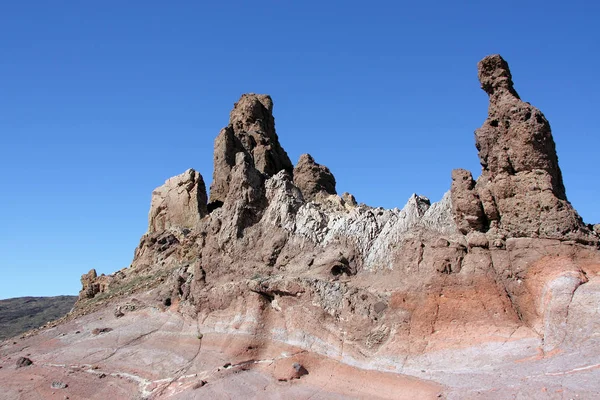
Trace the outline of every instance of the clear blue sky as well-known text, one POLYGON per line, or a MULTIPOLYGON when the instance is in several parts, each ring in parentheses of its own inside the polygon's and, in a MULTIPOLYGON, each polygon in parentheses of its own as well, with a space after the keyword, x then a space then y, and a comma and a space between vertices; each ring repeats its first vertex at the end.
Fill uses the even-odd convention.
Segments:
POLYGON ((209 184, 212 176, 212 144, 220 128, 226 125, 233 104, 243 92, 271 93, 280 141, 294 162, 306 151, 335 173, 339 192, 350 191, 360 201, 374 206, 401 207, 414 191, 437 201, 450 187, 450 170, 461 167, 480 173, 473 132, 486 119, 487 97, 477 82, 476 63, 487 54, 499 53, 509 62, 520 97, 541 109, 551 122, 569 199, 587 222, 600 223, 598 172, 600 84, 597 74, 600 63, 599 4, 595 1, 507 1, 503 2, 301 1, 4 1, 0 7, 0 95, 1 173, 0 212, 0 298, 30 295, 77 294, 80 276, 91 268, 107 274, 129 265, 140 237, 146 231, 151 192, 168 178, 192 167, 200 171, 209 184))

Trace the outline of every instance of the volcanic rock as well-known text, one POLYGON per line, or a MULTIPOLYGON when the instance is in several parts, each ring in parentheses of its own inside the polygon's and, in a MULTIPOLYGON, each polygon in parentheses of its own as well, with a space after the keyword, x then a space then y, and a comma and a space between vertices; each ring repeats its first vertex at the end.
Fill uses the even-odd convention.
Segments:
POLYGON ((275 124, 273 116, 273 103, 271 97, 267 95, 251 94, 244 94, 235 105, 230 114, 229 126, 223 128, 215 140, 214 149, 214 165, 213 180, 210 190, 210 203, 224 202, 228 195, 231 178, 231 171, 236 164, 236 154, 241 152, 249 156, 249 162, 261 173, 269 177, 282 170, 292 173, 293 169, 292 163, 280 144, 275 129, 275 124))
POLYGON ((347 192, 344 192, 341 197, 344 201, 344 203, 352 207, 354 207, 358 205, 355 196, 347 192))
POLYGON ((278 381, 285 382, 296 379, 300 379, 304 376, 309 374, 308 370, 301 364, 297 362, 290 363, 289 362, 279 364, 279 369, 276 374, 278 381))
POLYGON ((24 357, 19 357, 16 362, 16 368, 20 368, 32 365, 33 363, 30 358, 24 357))
POLYGON ((452 173, 451 196, 452 194, 452 210, 459 230, 464 234, 474 231, 484 231, 487 224, 487 219, 484 212, 481 201, 475 187, 475 183, 470 172, 463 169, 454 169, 452 173))
POLYGON ((308 154, 302 154, 299 160, 293 171, 294 183, 301 191, 305 200, 310 201, 314 200, 317 195, 321 193, 328 194, 337 194, 335 187, 336 183, 335 178, 328 168, 315 162, 312 156, 308 154))
MULTIPOLYGON (((236 162, 230 173, 230 179, 229 190, 227 197, 229 200, 225 205, 223 212, 230 217, 231 224, 227 224, 235 231, 235 237, 240 237, 245 228, 252 225, 260 220, 263 211, 266 206, 264 178, 260 171, 255 168, 251 158, 247 153, 240 152, 236 154, 236 162)), ((225 231, 228 236, 229 232, 225 231)))
POLYGON ((89 299, 95 297, 97 294, 102 293, 107 290, 111 278, 103 275, 99 277, 95 269, 91 269, 88 273, 81 276, 81 280, 82 288, 79 294, 79 299, 89 299))
POLYGON ((201 174, 192 169, 189 169, 182 174, 167 180, 165 184, 155 189, 152 193, 152 197, 151 206, 149 214, 149 225, 148 232, 150 233, 163 231, 171 227, 192 228, 196 226, 202 217, 207 214, 207 198, 205 185, 201 174))
MULTIPOLYGON (((243 95, 230 115, 230 124, 220 132, 215 143, 215 169, 209 205, 196 200, 201 177, 190 172, 177 180, 192 186, 172 184, 153 199, 149 232, 142 237, 130 267, 101 278, 93 270, 82 278, 83 292, 69 321, 28 340, 1 347, 2 355, 19 355, 25 346, 46 364, 26 369, 47 382, 50 368, 101 363, 105 378, 99 388, 97 372, 86 370, 94 389, 80 395, 84 398, 192 398, 357 398, 509 398, 597 398, 599 391, 600 344, 596 314, 600 300, 600 253, 596 240, 566 199, 549 125, 540 112, 518 98, 507 63, 498 56, 487 57, 479 64, 480 83, 491 99, 488 120, 475 134, 483 171, 476 183, 468 170, 453 171, 451 188, 438 203, 414 193, 401 210, 359 205, 350 194, 336 195, 333 175, 306 154, 294 171, 275 134, 270 96, 243 95), (136 307, 115 319, 114 305, 136 303, 136 307), (210 376, 210 385, 197 385, 210 376)), ((18 397, 22 387, 13 382, 29 382, 30 374, 0 369, 0 383, 9 399, 18 397)), ((83 373, 69 375, 69 390, 79 390, 86 378, 83 373)), ((26 395, 44 397, 41 386, 28 383, 26 395)))
POLYGON ((461 232, 494 230, 495 234, 510 237, 568 238, 594 243, 594 239, 580 217, 567 200, 550 126, 541 111, 520 99, 513 86, 512 77, 507 63, 498 54, 483 58, 478 65, 478 73, 482 88, 489 96, 488 118, 482 126, 474 132, 482 170, 474 189, 469 173, 462 170, 453 172, 452 196, 456 222, 461 232))
POLYGON ((103 333, 107 333, 113 330, 114 329, 106 327, 104 328, 95 328, 90 332, 94 335, 98 335, 103 333))

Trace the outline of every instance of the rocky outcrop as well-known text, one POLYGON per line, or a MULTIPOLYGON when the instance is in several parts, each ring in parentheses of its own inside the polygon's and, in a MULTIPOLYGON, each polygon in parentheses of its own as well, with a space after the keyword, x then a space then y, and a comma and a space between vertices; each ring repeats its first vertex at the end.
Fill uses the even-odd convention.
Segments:
MULTIPOLYGON (((536 383, 535 393, 563 393, 565 387, 576 387, 574 375, 584 370, 597 371, 600 359, 593 323, 600 285, 600 254, 595 239, 566 199, 550 127, 540 111, 518 99, 507 64, 498 56, 487 57, 478 65, 481 84, 490 97, 488 121, 475 133, 483 174, 475 181, 469 171, 454 170, 450 189, 438 203, 414 193, 403 208, 387 209, 358 204, 351 194, 335 195, 335 180, 330 171, 304 154, 294 170, 275 133, 271 98, 260 95, 244 95, 231 112, 229 125, 220 132, 215 143, 215 168, 209 206, 197 199, 201 176, 188 172, 164 187, 153 197, 149 232, 142 237, 131 266, 105 278, 90 272, 81 280, 84 288, 75 313, 86 313, 95 328, 114 329, 92 339, 130 345, 151 365, 153 378, 136 381, 147 382, 141 397, 176 396, 193 386, 187 379, 209 382, 196 388, 209 398, 220 374, 233 369, 246 384, 263 365, 265 373, 281 384, 294 378, 294 387, 305 385, 320 374, 310 357, 333 359, 349 368, 359 367, 391 374, 430 379, 451 392, 447 398, 470 398, 497 393, 505 397, 532 397, 528 385, 536 383), (114 315, 114 302, 134 302, 148 307, 114 315), (165 353, 148 357, 147 343, 166 345, 165 353), (207 360, 218 360, 216 372, 206 371, 207 360), (309 372, 298 376, 294 362, 309 372), (100 323, 93 312, 107 316, 100 323)), ((119 353, 85 348, 86 363, 117 364, 120 371, 126 368, 131 349, 119 353)), ((381 398, 399 398, 396 384, 394 389, 381 398)), ((367 397, 362 387, 347 396, 367 397)), ((597 384, 586 383, 590 393, 597 394, 597 384)), ((259 386, 257 397, 265 396, 265 385, 259 386)), ((81 343, 73 334, 72 343, 81 343)))
POLYGON ((229 192, 231 177, 231 171, 236 164, 236 154, 241 152, 249 156, 250 163, 261 173, 268 177, 272 176, 281 170, 285 170, 292 174, 293 166, 286 153, 281 146, 275 130, 275 124, 273 116, 273 103, 271 97, 267 95, 249 94, 243 94, 230 113, 229 125, 223 128, 215 140, 214 149, 214 165, 213 180, 210 190, 210 203, 223 203, 229 192))
POLYGON ((98 276, 95 269, 91 269, 88 273, 82 275, 81 280, 82 288, 79 294, 79 299, 90 299, 94 297, 98 294, 106 291, 109 285, 110 277, 104 276, 98 276))
POLYGON ((513 237, 568 238, 593 243, 595 239, 567 199, 550 126, 543 114, 536 108, 521 100, 514 88, 508 64, 498 54, 483 58, 478 65, 478 73, 482 88, 489 96, 488 118, 480 128, 475 131, 476 145, 483 170, 475 185, 469 172, 458 170, 453 172, 452 196, 456 222, 462 232, 477 231, 484 232, 491 230, 496 236, 513 237))
MULTIPOLYGON (((230 175, 230 180, 229 191, 227 195, 228 200, 221 213, 228 216, 224 222, 224 226, 229 226, 232 232, 234 231, 236 237, 241 237, 243 230, 259 221, 263 212, 267 205, 265 195, 264 175, 253 165, 252 158, 245 153, 241 152, 236 154, 236 163, 232 169, 230 175)), ((227 232, 229 237, 229 231, 221 228, 227 232)))
POLYGON ((336 183, 334 176, 327 167, 316 163, 312 156, 308 154, 302 154, 299 160, 293 171, 294 183, 301 191, 306 201, 314 200, 317 195, 321 193, 326 194, 337 194, 335 187, 336 183))
POLYGON ((153 191, 152 196, 151 206, 149 214, 149 225, 148 232, 151 233, 163 231, 171 227, 190 228, 194 228, 207 213, 207 198, 205 185, 201 174, 192 169, 189 169, 182 174, 168 179, 164 184, 153 191))

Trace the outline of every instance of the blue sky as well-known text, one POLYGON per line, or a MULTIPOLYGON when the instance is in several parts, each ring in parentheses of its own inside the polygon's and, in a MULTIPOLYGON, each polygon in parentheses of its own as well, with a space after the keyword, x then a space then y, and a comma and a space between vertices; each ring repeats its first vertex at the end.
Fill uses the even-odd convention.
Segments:
POLYGON ((336 174, 338 192, 351 191, 359 201, 375 206, 401 207, 414 191, 437 201, 449 187, 452 168, 468 168, 478 177, 480 170, 472 132, 486 120, 487 98, 477 82, 476 63, 487 54, 500 53, 509 62, 520 97, 541 109, 552 125, 568 197, 587 223, 600 223, 598 172, 598 111, 600 107, 598 1, 417 2, 379 1, 264 1, 260 2, 134 1, 37 1, 3 2, 0 6, 0 167, 2 181, 0 196, 0 298, 30 295, 77 294, 80 275, 92 268, 107 274, 129 265, 140 236, 146 231, 151 192, 168 178, 193 167, 211 182, 213 139, 226 123, 233 104, 243 92, 271 93, 279 138, 294 163, 306 151, 336 174))

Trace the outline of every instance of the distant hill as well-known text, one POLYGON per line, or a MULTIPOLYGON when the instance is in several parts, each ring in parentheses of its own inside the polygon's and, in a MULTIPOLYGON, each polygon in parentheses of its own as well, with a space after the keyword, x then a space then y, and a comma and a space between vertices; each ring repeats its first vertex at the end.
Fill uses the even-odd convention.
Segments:
POLYGON ((69 312, 77 299, 77 296, 58 296, 54 297, 23 297, 0 300, 0 340, 15 336, 31 329, 39 327, 47 322, 60 318, 69 312))

